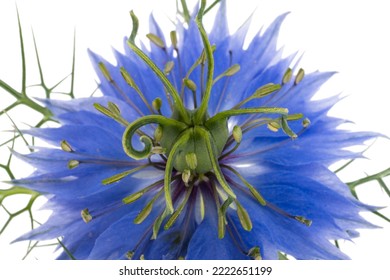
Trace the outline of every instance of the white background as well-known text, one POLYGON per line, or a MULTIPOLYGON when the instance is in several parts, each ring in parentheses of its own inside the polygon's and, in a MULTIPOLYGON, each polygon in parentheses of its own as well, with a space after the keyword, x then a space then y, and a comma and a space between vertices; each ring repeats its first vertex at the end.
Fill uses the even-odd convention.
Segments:
MULTIPOLYGON (((356 123, 353 129, 376 131, 390 136, 390 128, 388 124, 388 110, 390 50, 390 43, 387 39, 390 22, 388 15, 387 1, 342 1, 330 0, 324 1, 280 0, 245 1, 228 0, 228 11, 231 30, 235 30, 256 8, 252 22, 252 34, 262 26, 267 25, 277 16, 287 11, 291 12, 282 26, 279 46, 285 46, 285 53, 289 54, 296 51, 303 55, 300 65, 308 72, 317 70, 340 72, 322 90, 318 96, 327 96, 340 93, 347 97, 331 111, 331 114, 352 120, 356 123)), ((111 1, 73 0, 62 1, 44 0, 0 0, 0 78, 18 89, 20 85, 20 58, 15 1, 18 7, 22 22, 28 59, 28 85, 38 82, 31 32, 33 27, 48 84, 53 85, 70 72, 74 27, 77 31, 76 76, 76 96, 89 96, 96 86, 94 73, 86 51, 88 47, 112 61, 111 46, 122 51, 122 39, 131 33, 131 22, 128 12, 133 8, 140 20, 140 35, 147 33, 147 18, 152 10, 158 19, 162 21, 168 33, 173 27, 166 18, 174 18, 175 8, 175 1, 143 0, 111 1)), ((371 215, 365 215, 372 222, 385 228, 373 230, 361 230, 362 236, 353 242, 341 243, 341 248, 355 260, 377 260, 384 259, 390 250, 390 225, 371 215)), ((347 181, 358 179, 366 174, 373 174, 390 166, 389 152, 390 144, 389 140, 379 139, 365 154, 368 159, 356 162, 341 177, 347 181)), ((18 260, 24 255, 26 244, 7 245, 11 240, 27 229, 25 222, 18 221, 10 227, 0 239, 0 260, 18 260)), ((358 191, 364 202, 381 206, 389 206, 390 201, 375 183, 361 186, 358 191)), ((37 121, 35 114, 26 116, 25 110, 17 110, 12 115, 21 127, 25 127, 21 121, 37 121)), ((52 259, 51 250, 41 250, 34 252, 32 258, 43 259, 52 259)), ((20 164, 16 175, 25 176, 30 172, 27 166, 20 164)), ((9 101, 5 92, 0 91, 1 107, 9 101)), ((7 120, 0 118, 1 131, 7 128, 7 120)), ((0 173, 0 180, 7 179, 4 173, 0 173)), ((26 152, 25 147, 21 146, 19 151, 26 152)), ((382 212, 390 216, 388 208, 382 212)), ((210 13, 205 22, 213 17, 210 13)))

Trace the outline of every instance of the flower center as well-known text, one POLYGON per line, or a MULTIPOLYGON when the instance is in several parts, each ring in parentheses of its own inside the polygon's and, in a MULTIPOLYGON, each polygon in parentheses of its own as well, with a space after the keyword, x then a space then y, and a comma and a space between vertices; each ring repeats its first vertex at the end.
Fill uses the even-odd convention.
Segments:
MULTIPOLYGON (((212 86, 222 78, 234 75, 241 68, 236 64, 214 79, 214 60, 213 53, 217 47, 211 45, 202 24, 202 19, 206 4, 203 0, 196 21, 205 48, 183 79, 181 95, 168 79, 167 74, 174 66, 172 61, 168 62, 164 70, 159 69, 156 65, 134 42, 139 22, 132 11, 133 29, 128 42, 129 47, 150 67, 163 84, 172 112, 171 117, 165 117, 161 112, 162 101, 157 97, 150 105, 130 75, 122 66, 120 70, 124 79, 139 95, 151 113, 150 115, 145 115, 130 123, 123 118, 118 107, 110 101, 106 107, 100 104, 94 104, 97 110, 126 126, 122 139, 123 150, 134 160, 148 159, 149 163, 115 175, 104 180, 102 184, 110 184, 151 165, 164 171, 164 178, 143 189, 124 198, 123 204, 132 203, 148 192, 155 193, 133 222, 140 223, 150 214, 154 204, 163 193, 165 197, 166 208, 153 224, 153 238, 155 238, 163 221, 169 216, 164 228, 169 229, 183 211, 188 201, 193 201, 192 197, 199 197, 201 217, 205 215, 201 188, 197 188, 197 182, 206 181, 218 212, 218 236, 223 239, 227 222, 227 212, 229 208, 235 209, 243 229, 250 231, 253 227, 248 213, 238 200, 236 195, 229 183, 239 187, 239 191, 252 196, 262 206, 266 206, 282 215, 296 220, 308 226, 312 221, 298 215, 292 215, 265 200, 257 189, 230 166, 223 164, 223 159, 235 151, 240 144, 244 133, 266 124, 270 130, 275 131, 281 129, 294 140, 297 136, 289 127, 289 121, 303 120, 303 128, 310 123, 302 114, 288 114, 287 108, 269 107, 258 107, 242 108, 245 104, 254 99, 259 99, 279 91, 284 85, 289 84, 294 88, 303 78, 304 74, 303 70, 299 70, 294 82, 290 83, 292 76, 292 69, 287 69, 280 84, 269 83, 260 87, 251 95, 230 109, 209 117, 208 108, 212 86), (196 94, 197 86, 190 78, 191 73, 196 67, 201 66, 201 77, 207 63, 207 73, 205 81, 201 80, 200 95, 196 94), (252 114, 244 123, 237 125, 229 133, 228 124, 229 117, 252 114), (189 109, 184 106, 183 86, 192 90, 194 109, 189 109), (144 145, 142 151, 133 147, 133 137, 136 133, 144 145), (148 135, 142 130, 143 126, 155 124, 154 136, 148 135), (164 162, 152 163, 152 155, 160 154, 164 162), (235 183, 234 178, 239 179, 243 184, 235 183), (197 96, 201 97, 198 107, 197 96), (227 171, 227 178, 222 170, 227 171)), ((103 63, 99 63, 99 67, 106 79, 120 92, 120 89, 103 63)), ((157 45, 165 49, 164 43, 156 36, 148 36, 157 45)), ((88 222, 92 219, 86 210, 81 216, 88 222)), ((173 39, 172 44, 179 58, 179 50, 173 39)), ((130 99, 124 94, 129 104, 134 107, 130 99)), ((65 145, 66 150, 72 150, 65 145)), ((136 112, 140 110, 135 106, 136 112)))
MULTIPOLYGON (((217 158, 221 154, 229 136, 229 133, 227 125, 227 119, 221 119, 213 123, 207 123, 207 121, 203 121, 197 125, 193 118, 195 111, 187 110, 190 117, 190 124, 183 130, 176 126, 168 125, 170 124, 160 126, 162 131, 161 146, 168 157, 176 145, 173 167, 180 172, 184 172, 188 170, 197 174, 203 174, 213 170, 212 162, 208 148, 207 141, 205 134, 211 135, 210 140, 213 152, 217 158)), ((180 121, 180 118, 175 111, 171 118, 180 121)))

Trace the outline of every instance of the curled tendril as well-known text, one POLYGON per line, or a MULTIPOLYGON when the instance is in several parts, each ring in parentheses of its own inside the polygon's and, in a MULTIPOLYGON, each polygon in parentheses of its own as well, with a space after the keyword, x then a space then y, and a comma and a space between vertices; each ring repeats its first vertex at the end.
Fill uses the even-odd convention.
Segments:
POLYGON ((152 150, 153 142, 148 136, 144 135, 140 136, 140 141, 144 143, 144 149, 140 151, 133 148, 132 141, 131 141, 133 136, 137 131, 140 128, 146 125, 153 123, 161 125, 162 127, 167 126, 172 126, 176 127, 181 130, 186 128, 186 125, 178 121, 159 115, 148 115, 150 116, 145 116, 138 119, 129 125, 127 127, 123 134, 122 141, 123 148, 127 155, 137 160, 147 158, 150 154, 152 150))

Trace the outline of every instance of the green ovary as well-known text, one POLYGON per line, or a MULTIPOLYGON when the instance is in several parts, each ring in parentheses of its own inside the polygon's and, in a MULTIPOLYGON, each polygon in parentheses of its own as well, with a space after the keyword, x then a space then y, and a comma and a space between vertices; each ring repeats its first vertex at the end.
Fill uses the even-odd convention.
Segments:
POLYGON ((229 132, 227 126, 227 119, 222 119, 210 124, 189 124, 186 129, 182 130, 176 127, 168 126, 162 126, 162 137, 160 143, 165 150, 165 154, 169 156, 172 148, 178 139, 186 133, 188 136, 189 140, 181 143, 174 156, 173 166, 177 171, 182 172, 189 170, 198 174, 205 174, 213 169, 210 156, 216 158, 221 154, 229 136, 229 132), (206 141, 201 132, 202 129, 208 131, 212 136, 211 141, 213 144, 213 154, 210 154, 207 148, 206 141))

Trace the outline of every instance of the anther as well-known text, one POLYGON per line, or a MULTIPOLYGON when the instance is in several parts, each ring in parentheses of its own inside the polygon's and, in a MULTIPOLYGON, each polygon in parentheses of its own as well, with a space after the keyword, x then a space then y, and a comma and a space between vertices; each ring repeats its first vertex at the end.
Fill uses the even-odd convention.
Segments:
POLYGON ((136 224, 140 224, 148 217, 152 210, 154 202, 154 200, 153 200, 148 203, 147 204, 141 211, 134 220, 135 225, 136 224))
POLYGON ((311 226, 312 222, 312 221, 302 216, 294 216, 294 219, 307 226, 307 227, 311 226))
POLYGON ((163 213, 156 219, 153 225, 153 233, 151 239, 154 240, 157 238, 159 230, 160 230, 161 225, 163 221, 168 215, 168 213, 166 209, 165 209, 163 213))
POLYGON ((279 122, 275 121, 272 121, 268 123, 267 126, 268 129, 273 132, 277 132, 280 128, 280 126, 279 122))
POLYGON ((125 204, 129 204, 134 202, 143 196, 144 192, 142 191, 138 192, 137 192, 126 197, 122 199, 122 203, 125 204))
POLYGON ((237 126, 234 126, 232 134, 234 139, 237 143, 241 143, 242 139, 242 132, 241 127, 236 125, 237 126))
POLYGON ((182 174, 182 179, 186 186, 188 187, 189 186, 188 182, 189 184, 191 177, 191 171, 187 169, 185 169, 182 174))
POLYGON ((73 169, 79 166, 80 162, 77 160, 69 160, 67 165, 69 169, 73 169))
POLYGON ((260 87, 250 96, 236 105, 237 106, 234 106, 235 109, 239 108, 245 104, 253 99, 257 99, 262 98, 268 95, 277 91, 281 88, 281 85, 279 84, 269 83, 260 87))
POLYGON ((252 227, 252 223, 248 213, 244 207, 236 200, 235 201, 235 202, 237 206, 237 214, 241 224, 243 228, 247 231, 251 231, 252 227))
POLYGON ((305 73, 303 69, 301 68, 300 68, 295 79, 294 84, 296 85, 300 83, 304 77, 305 73))
POLYGON ((309 126, 310 126, 311 123, 309 119, 307 118, 305 118, 302 122, 303 127, 306 128, 309 126))
POLYGON ((191 90, 191 91, 196 92, 197 88, 196 84, 191 80, 187 78, 185 78, 184 80, 183 78, 184 85, 191 90))
POLYGON ((93 104, 96 110, 97 110, 101 113, 111 118, 121 124, 125 126, 127 126, 129 123, 120 115, 120 111, 117 105, 111 102, 109 102, 107 108, 98 103, 95 103, 93 104))
POLYGON ((113 81, 112 77, 111 76, 111 75, 103 62, 99 62, 98 65, 99 68, 103 75, 106 79, 108 82, 112 83, 113 81))
POLYGON ((81 210, 81 216, 82 218, 85 223, 89 223, 92 219, 92 217, 90 213, 88 208, 84 208, 86 209, 81 210))
POLYGON ((284 132, 294 140, 295 139, 298 137, 296 133, 295 135, 295 131, 294 133, 288 125, 287 118, 288 117, 282 116, 281 121, 281 126, 284 132))
POLYGON ((164 69, 163 71, 165 75, 169 75, 171 71, 172 71, 174 66, 174 62, 173 61, 169 61, 165 64, 164 69))
POLYGON ((165 49, 165 45, 162 39, 157 36, 157 35, 150 33, 145 36, 153 43, 157 46, 163 49, 165 49))
POLYGON ((140 212, 134 220, 135 225, 136 224, 140 224, 141 223, 148 217, 152 210, 154 204, 157 199, 159 198, 163 191, 163 189, 161 189, 146 205, 140 212))
POLYGON ((121 114, 119 107, 114 103, 110 102, 108 102, 108 106, 107 106, 110 111, 115 115, 120 116, 121 114))
POLYGON ((292 76, 292 69, 290 68, 288 68, 284 74, 284 75, 282 79, 282 85, 286 84, 291 80, 292 76))
POLYGON ((156 146, 152 147, 151 153, 154 154, 164 154, 166 151, 166 149, 160 146, 156 146))
POLYGON ((175 223, 177 219, 183 211, 185 206, 186 206, 189 198, 192 192, 193 187, 192 189, 192 187, 188 189, 185 196, 182 202, 177 209, 171 216, 168 220, 164 227, 165 230, 167 230, 175 223))
POLYGON ((262 260, 262 258, 260 252, 260 248, 257 246, 256 246, 252 248, 248 251, 248 256, 255 260, 262 260))
POLYGON ((128 251, 125 255, 128 260, 132 260, 133 257, 135 253, 134 251, 128 251))
POLYGON ((161 98, 158 97, 152 101, 152 105, 153 107, 156 111, 160 112, 162 106, 162 102, 161 98))
POLYGON ((119 181, 127 176, 139 171, 149 166, 148 164, 145 164, 129 170, 114 175, 110 177, 103 180, 102 179, 102 184, 105 185, 111 184, 116 182, 119 181))
POLYGON ((213 84, 214 84, 219 80, 224 77, 229 77, 235 75, 240 69, 240 65, 238 64, 234 64, 221 74, 214 79, 213 84))
POLYGON ((70 153, 74 152, 73 148, 70 145, 66 140, 62 140, 60 144, 61 149, 66 152, 70 152, 70 153))
POLYGON ((176 50, 178 49, 177 44, 178 40, 177 42, 177 35, 176 31, 171 31, 170 34, 171 43, 174 49, 176 50))

